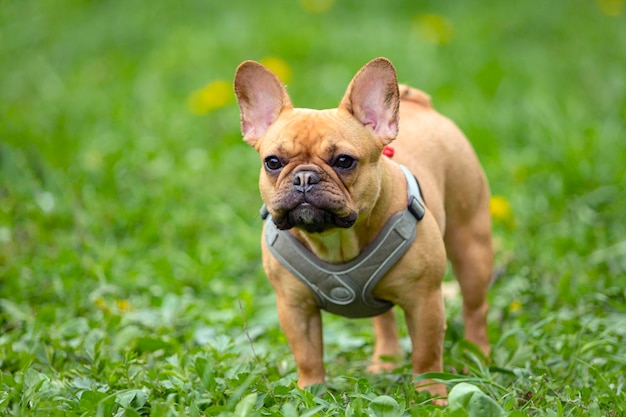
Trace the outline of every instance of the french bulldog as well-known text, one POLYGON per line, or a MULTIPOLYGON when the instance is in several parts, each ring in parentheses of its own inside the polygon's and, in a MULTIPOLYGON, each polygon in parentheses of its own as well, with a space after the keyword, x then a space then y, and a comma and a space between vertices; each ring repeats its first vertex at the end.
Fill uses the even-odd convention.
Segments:
MULTIPOLYGON (((243 139, 259 153, 262 164, 259 185, 266 219, 262 241, 262 265, 276 293, 279 322, 296 361, 299 388, 325 382, 321 309, 352 317, 373 316, 375 338, 370 373, 392 369, 394 364, 387 359, 402 357, 392 306, 403 309, 412 345, 412 369, 414 373, 441 372, 446 320, 441 288, 448 258, 461 289, 466 339, 478 346, 486 356, 490 350, 486 326, 487 294, 493 267, 489 185, 474 150, 457 125, 434 110, 426 93, 398 83, 395 68, 386 58, 376 58, 360 69, 351 81, 337 109, 318 110, 294 108, 283 84, 273 72, 255 61, 244 61, 237 69, 233 85, 240 109, 243 139)), ((444 404, 447 391, 443 383, 423 380, 416 389, 429 391, 437 403, 444 404)))

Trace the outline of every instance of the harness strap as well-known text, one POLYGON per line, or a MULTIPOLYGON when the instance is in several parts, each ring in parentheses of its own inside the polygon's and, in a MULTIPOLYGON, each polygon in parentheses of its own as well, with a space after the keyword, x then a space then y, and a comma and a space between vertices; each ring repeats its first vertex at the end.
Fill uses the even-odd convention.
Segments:
POLYGON ((371 317, 384 313, 394 305, 386 300, 376 299, 372 293, 375 286, 406 252, 415 239, 417 222, 423 218, 425 210, 419 185, 413 174, 405 167, 400 165, 406 178, 407 183, 408 205, 406 210, 397 213, 389 219, 375 239, 354 260, 341 264, 330 264, 319 259, 287 231, 277 229, 264 205, 261 211, 265 221, 265 239, 271 253, 297 278, 308 286, 315 296, 319 307, 332 313, 352 318, 371 317))

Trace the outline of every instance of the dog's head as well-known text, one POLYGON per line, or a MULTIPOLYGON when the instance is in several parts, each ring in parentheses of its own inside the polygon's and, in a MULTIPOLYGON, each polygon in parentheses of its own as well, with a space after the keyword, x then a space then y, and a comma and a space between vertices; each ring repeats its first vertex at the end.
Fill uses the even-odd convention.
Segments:
POLYGON ((349 228, 362 216, 367 216, 377 201, 380 190, 380 161, 382 148, 397 136, 399 96, 396 73, 391 63, 382 57, 369 62, 353 78, 338 108, 327 110, 294 109, 284 86, 276 75, 260 64, 253 61, 243 62, 237 69, 234 86, 241 113, 241 123, 244 140, 256 149, 263 163, 260 176, 260 193, 275 223, 279 229, 299 228, 310 233, 318 233, 334 228, 349 228))

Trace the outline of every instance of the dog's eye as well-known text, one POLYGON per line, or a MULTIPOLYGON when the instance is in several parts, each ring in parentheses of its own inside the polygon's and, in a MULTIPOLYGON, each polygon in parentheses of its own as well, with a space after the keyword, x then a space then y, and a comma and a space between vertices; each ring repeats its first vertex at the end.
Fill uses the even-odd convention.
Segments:
POLYGON ((275 171, 279 170, 283 167, 283 163, 282 162, 278 157, 274 156, 268 156, 264 161, 265 168, 269 171, 275 171))
POLYGON ((356 165, 356 159, 348 155, 340 155, 334 160, 333 165, 333 167, 343 170, 348 170, 352 168, 356 165))

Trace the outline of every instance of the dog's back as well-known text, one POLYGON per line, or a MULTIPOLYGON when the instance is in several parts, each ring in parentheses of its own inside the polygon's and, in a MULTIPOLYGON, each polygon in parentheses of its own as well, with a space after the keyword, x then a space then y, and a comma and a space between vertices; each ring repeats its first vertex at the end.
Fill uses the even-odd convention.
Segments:
POLYGON ((400 84, 400 119, 399 136, 392 144, 396 151, 393 159, 408 166, 420 181, 428 207, 435 216, 443 233, 450 226, 469 221, 480 212, 488 211, 489 201, 489 192, 487 180, 472 146, 457 126, 449 119, 440 114, 432 107, 430 97, 422 91, 400 84))

